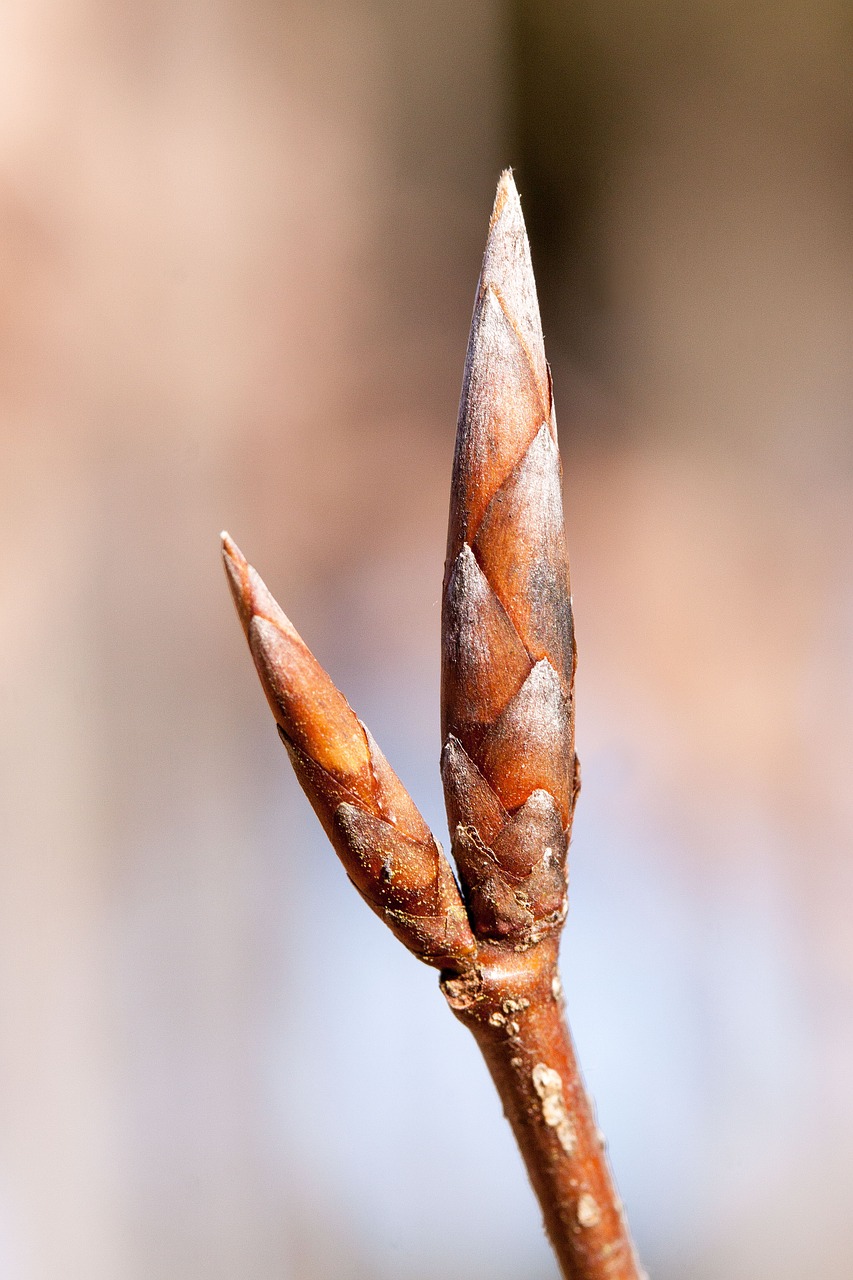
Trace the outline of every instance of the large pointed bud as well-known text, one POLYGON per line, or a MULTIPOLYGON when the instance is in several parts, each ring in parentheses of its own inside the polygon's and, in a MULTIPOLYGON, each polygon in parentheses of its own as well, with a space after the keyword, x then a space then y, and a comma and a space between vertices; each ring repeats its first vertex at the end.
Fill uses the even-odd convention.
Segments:
POLYGON ((552 397, 528 242, 515 183, 507 170, 499 183, 476 297, 462 389, 454 463, 442 619, 442 773, 454 853, 476 933, 482 938, 505 939, 522 948, 561 926, 566 910, 565 854, 578 783, 574 746, 573 681, 575 657, 563 519, 561 474, 552 397))
POLYGON ((232 592, 268 702, 298 778, 353 883, 368 903, 408 948, 427 963, 440 968, 460 970, 470 964, 476 949, 467 916, 450 866, 412 800, 368 732, 293 627, 264 584, 227 534, 223 534, 223 558, 232 592))

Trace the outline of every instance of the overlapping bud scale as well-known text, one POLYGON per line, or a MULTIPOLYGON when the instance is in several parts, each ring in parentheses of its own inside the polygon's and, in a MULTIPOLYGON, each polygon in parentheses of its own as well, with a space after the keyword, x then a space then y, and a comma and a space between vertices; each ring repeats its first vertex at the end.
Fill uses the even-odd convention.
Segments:
POLYGON ((506 172, 499 185, 475 304, 461 399, 454 468, 443 605, 442 706, 442 771, 453 849, 475 934, 524 948, 562 924, 566 908, 565 846, 577 789, 572 692, 575 659, 563 521, 561 473, 551 390, 526 231, 512 175, 506 172))

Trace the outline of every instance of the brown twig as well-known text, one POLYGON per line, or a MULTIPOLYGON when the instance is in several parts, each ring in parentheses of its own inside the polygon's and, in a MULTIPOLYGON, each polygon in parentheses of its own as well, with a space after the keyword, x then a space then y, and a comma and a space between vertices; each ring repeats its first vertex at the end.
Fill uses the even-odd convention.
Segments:
POLYGON ((640 1274, 564 1019, 556 956, 567 909, 566 851, 580 781, 574 749, 573 685, 575 658, 555 419, 527 238, 513 177, 507 171, 499 183, 477 294, 463 385, 454 466, 442 616, 442 773, 453 850, 462 892, 421 816, 372 739, 227 535, 223 535, 226 568, 259 674, 295 771, 357 890, 412 952, 442 970, 442 988, 453 1011, 472 1032, 484 1055, 521 1150, 563 1273, 570 1280, 637 1280, 640 1274))

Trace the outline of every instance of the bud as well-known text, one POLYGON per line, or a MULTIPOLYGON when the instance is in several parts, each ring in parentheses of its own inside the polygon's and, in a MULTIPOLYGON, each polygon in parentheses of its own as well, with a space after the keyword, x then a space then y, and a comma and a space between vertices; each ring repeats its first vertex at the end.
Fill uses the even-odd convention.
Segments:
POLYGON ((499 183, 474 309, 461 398, 454 464, 442 617, 442 774, 454 853, 476 936, 526 947, 561 925, 566 911, 566 847, 578 787, 574 745, 573 683, 575 656, 563 520, 561 475, 550 374, 547 366, 527 236, 512 175, 506 171, 499 183))
POLYGON ((406 946, 427 963, 441 968, 460 969, 474 957, 475 943, 451 868, 409 795, 362 723, 297 633, 260 578, 227 535, 223 533, 223 557, 231 589, 263 687, 298 779, 358 892, 406 946))

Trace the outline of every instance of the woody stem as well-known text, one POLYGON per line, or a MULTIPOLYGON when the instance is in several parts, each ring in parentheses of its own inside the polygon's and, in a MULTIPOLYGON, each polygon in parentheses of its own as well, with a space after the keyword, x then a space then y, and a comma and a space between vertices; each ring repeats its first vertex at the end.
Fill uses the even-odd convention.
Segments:
POLYGON ((446 977, 441 985, 455 1015, 471 1030, 485 1058, 520 1149, 543 1212, 546 1227, 566 1280, 640 1280, 640 1271, 606 1159, 604 1148, 577 1064, 571 1037, 563 1012, 562 992, 556 966, 558 941, 552 937, 526 952, 517 953, 482 945, 477 969, 462 977, 446 977))

